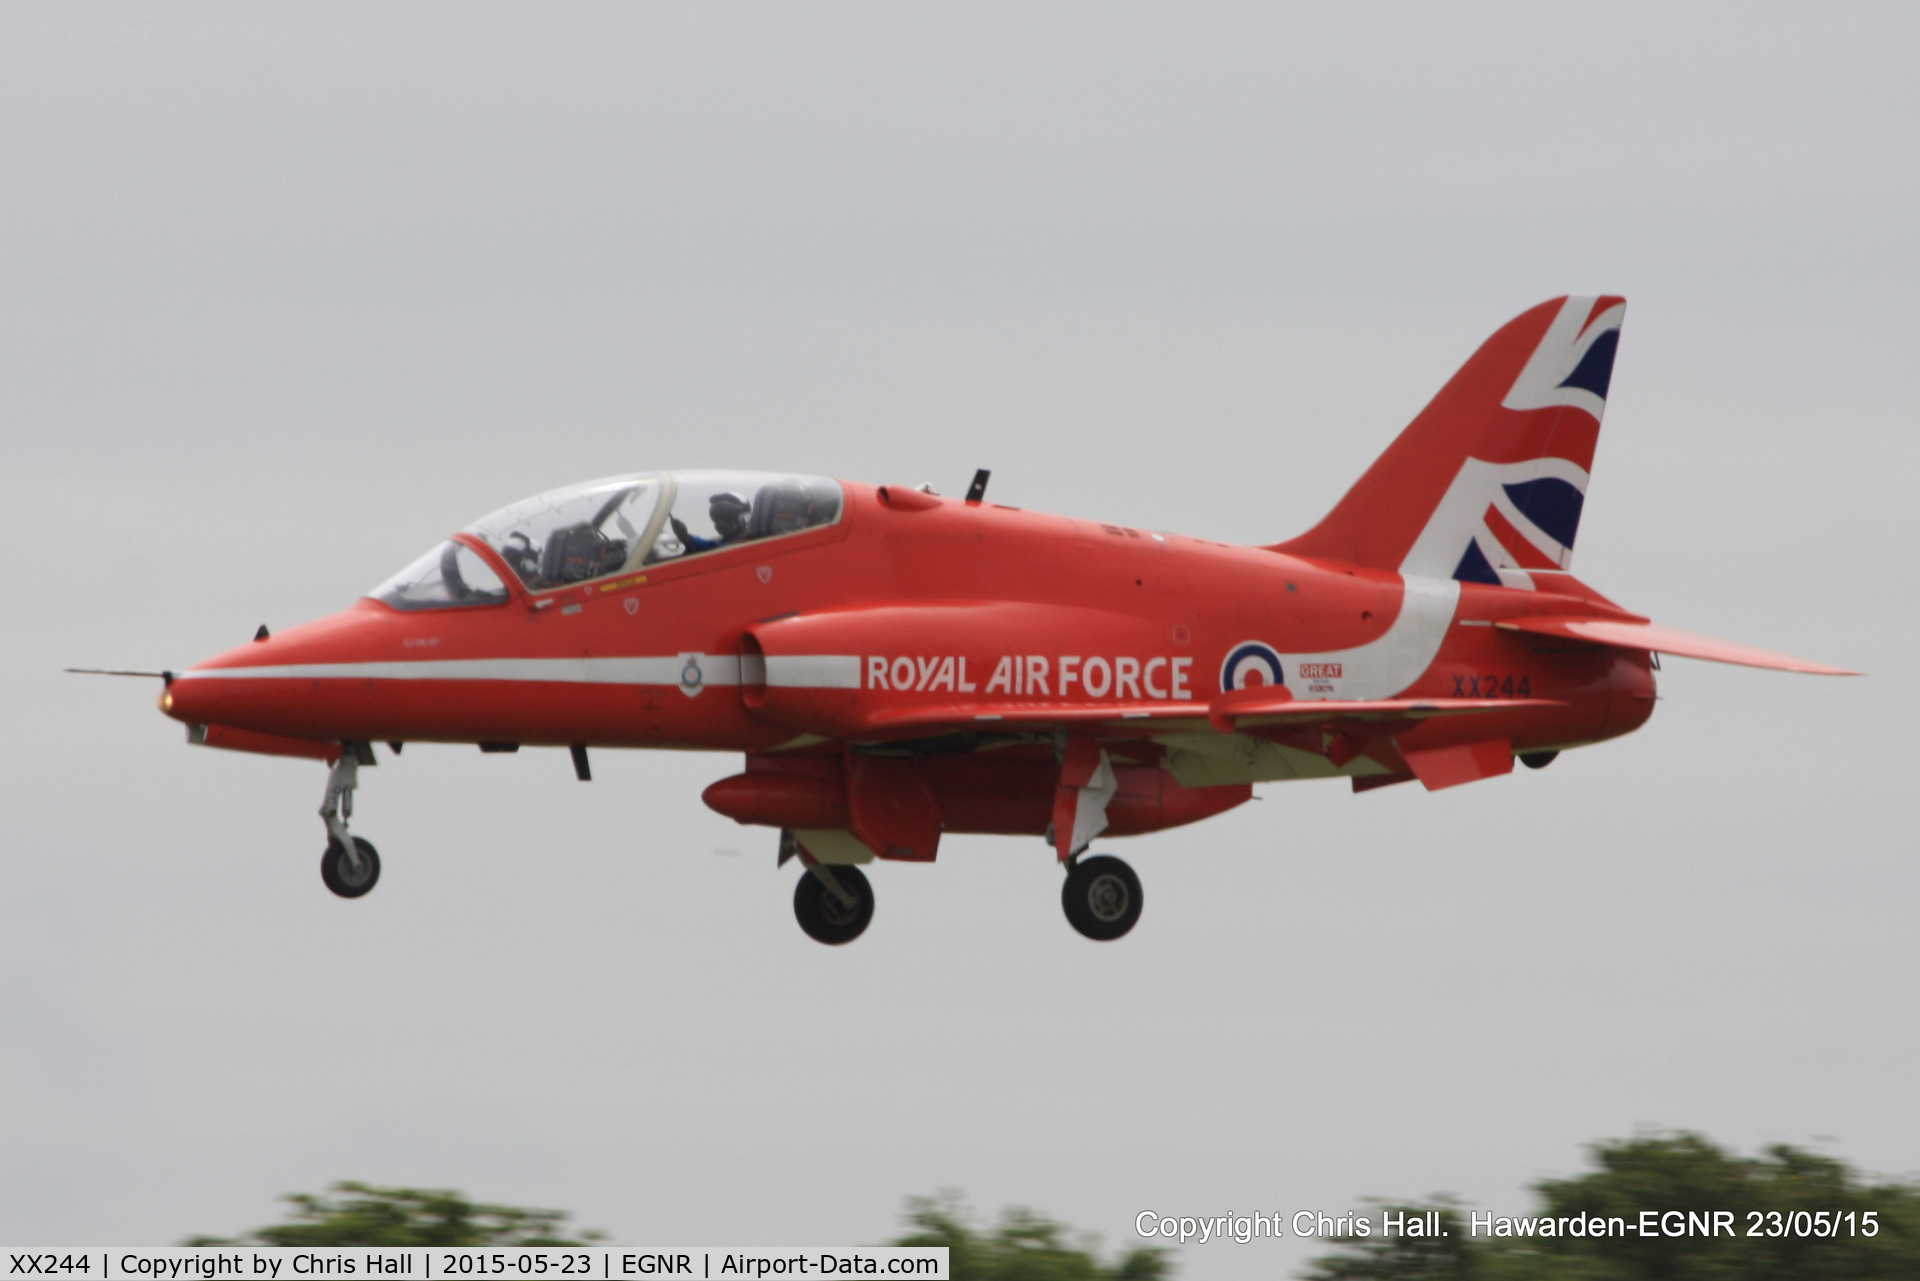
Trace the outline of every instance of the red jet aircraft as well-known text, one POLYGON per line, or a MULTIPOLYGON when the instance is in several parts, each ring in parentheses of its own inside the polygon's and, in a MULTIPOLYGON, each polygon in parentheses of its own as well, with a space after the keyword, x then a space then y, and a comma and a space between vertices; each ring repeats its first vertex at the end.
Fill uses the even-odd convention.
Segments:
POLYGON ((474 742, 485 752, 567 746, 584 781, 591 747, 742 752, 745 770, 707 788, 705 803, 735 821, 778 829, 780 860, 801 859, 795 914, 813 939, 844 944, 868 926, 874 895, 858 865, 878 859, 932 862, 944 832, 1043 835, 1064 867, 1066 917, 1090 939, 1120 938, 1140 917, 1142 888, 1124 861, 1083 854, 1095 837, 1155 833, 1244 803, 1256 782, 1348 777, 1355 792, 1412 780, 1437 790, 1505 773, 1638 728, 1654 709, 1657 652, 1806 673, 1846 674, 1833 668, 1655 625, 1584 586, 1569 569, 1625 307, 1620 297, 1564 297, 1528 310, 1492 336, 1317 526, 1287 543, 1249 547, 986 504, 984 470, 963 501, 919 489, 740 471, 632 474, 561 489, 509 506, 454 535, 342 613, 255 640, 167 678, 160 704, 201 745, 326 760, 324 883, 348 899, 372 889, 381 867, 373 845, 348 831, 353 791, 378 742, 474 742))

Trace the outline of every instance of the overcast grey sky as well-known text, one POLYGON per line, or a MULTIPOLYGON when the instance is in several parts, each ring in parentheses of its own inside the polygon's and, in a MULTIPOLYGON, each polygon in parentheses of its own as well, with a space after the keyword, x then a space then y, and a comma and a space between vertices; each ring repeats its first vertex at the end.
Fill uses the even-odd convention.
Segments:
MULTIPOLYGON (((904 1195, 958 1186, 983 1208, 1026 1202, 1125 1245, 1135 1214, 1328 1209, 1443 1190, 1510 1211, 1533 1178, 1578 1170, 1584 1143, 1647 1125, 1696 1128, 1727 1144, 1815 1143, 1883 1174, 1920 1168, 1911 765, 1916 339, 1920 11, 1906 5, 750 6, 8 6, 0 10, 0 417, 14 571, 0 644, 6 893, 0 896, 0 1241, 145 1244, 272 1221, 277 1194, 353 1177, 561 1207, 629 1242, 853 1243, 888 1236, 904 1195), (1630 738, 1443 795, 1298 783, 1203 826, 1111 845, 1143 874, 1146 915, 1124 943, 1089 945, 1060 918, 1057 873, 1040 841, 953 838, 936 866, 879 866, 875 926, 853 947, 825 950, 799 934, 769 836, 712 815, 698 797, 734 758, 601 753, 582 787, 561 753, 417 748, 367 774, 356 822, 387 862, 378 893, 343 904, 319 885, 318 766, 187 748, 145 683, 59 676, 62 664, 188 665, 252 634, 338 610, 456 526, 532 491, 610 472, 692 465, 786 468, 955 489, 987 465, 1000 501, 1238 541, 1273 541, 1314 522, 1486 334, 1534 302, 1574 289, 1625 293, 1630 307, 1576 567, 1603 592, 1663 622, 1868 670, 1831 681, 1669 661, 1652 723, 1630 738)), ((1296 1242, 1186 1250, 1186 1278, 1271 1277, 1310 1249, 1296 1242)))

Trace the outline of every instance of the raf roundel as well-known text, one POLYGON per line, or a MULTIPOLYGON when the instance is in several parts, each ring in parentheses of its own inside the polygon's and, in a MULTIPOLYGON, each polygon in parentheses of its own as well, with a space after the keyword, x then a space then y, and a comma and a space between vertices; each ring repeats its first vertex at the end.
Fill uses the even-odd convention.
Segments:
POLYGON ((1256 641, 1246 641, 1234 646, 1229 652, 1221 668, 1220 687, 1222 692, 1243 689, 1281 686, 1285 684, 1281 661, 1276 651, 1266 644, 1256 641))

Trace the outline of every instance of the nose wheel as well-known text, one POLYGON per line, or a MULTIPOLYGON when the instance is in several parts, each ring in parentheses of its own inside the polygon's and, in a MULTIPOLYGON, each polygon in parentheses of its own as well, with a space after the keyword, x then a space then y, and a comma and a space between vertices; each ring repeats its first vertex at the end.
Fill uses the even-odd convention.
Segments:
POLYGON ((1116 857, 1102 855, 1072 861, 1062 893, 1063 907, 1068 920, 1078 932, 1091 939, 1102 941, 1118 939, 1130 931, 1139 918, 1143 903, 1140 881, 1129 865, 1116 857))
POLYGON ((321 861, 321 876, 326 887, 337 896, 350 899, 360 897, 371 891, 379 879, 381 867, 377 850, 368 840, 357 836, 351 838, 354 853, 349 855, 347 848, 336 841, 329 843, 321 861))

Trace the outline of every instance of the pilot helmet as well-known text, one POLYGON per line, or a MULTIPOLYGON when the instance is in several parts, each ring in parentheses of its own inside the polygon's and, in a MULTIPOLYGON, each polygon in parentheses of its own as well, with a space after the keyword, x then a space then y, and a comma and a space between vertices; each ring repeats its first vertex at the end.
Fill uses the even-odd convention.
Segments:
POLYGON ((723 491, 713 495, 709 501, 709 514, 714 527, 723 539, 732 540, 744 535, 747 529, 747 518, 751 511, 751 504, 738 493, 723 491))

